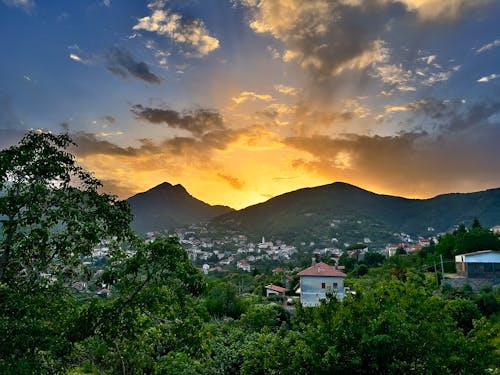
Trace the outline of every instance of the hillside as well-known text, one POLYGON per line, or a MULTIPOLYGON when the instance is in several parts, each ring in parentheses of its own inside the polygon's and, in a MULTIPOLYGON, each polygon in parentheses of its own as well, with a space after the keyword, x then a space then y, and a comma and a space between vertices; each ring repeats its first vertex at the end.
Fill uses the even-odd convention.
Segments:
POLYGON ((445 231, 462 222, 470 223, 476 216, 486 227, 500 223, 500 189, 494 189, 473 193, 461 193, 441 195, 430 199, 410 199, 373 193, 345 183, 337 182, 332 184, 311 188, 302 189, 281 195, 259 204, 215 218, 211 223, 212 230, 234 230, 256 235, 294 240, 309 240, 313 238, 329 241, 333 238, 340 238, 344 241, 361 241, 365 236, 375 242, 385 240, 394 232, 402 232, 419 235, 428 234, 427 227, 435 228, 435 233, 445 231))
POLYGON ((210 220, 215 217, 233 211, 230 207, 217 205, 213 206, 206 203, 191 196, 182 185, 172 185, 169 183, 165 182, 145 192, 137 194, 127 199, 134 217, 132 225, 135 230, 140 233, 173 228, 187 225, 210 220))

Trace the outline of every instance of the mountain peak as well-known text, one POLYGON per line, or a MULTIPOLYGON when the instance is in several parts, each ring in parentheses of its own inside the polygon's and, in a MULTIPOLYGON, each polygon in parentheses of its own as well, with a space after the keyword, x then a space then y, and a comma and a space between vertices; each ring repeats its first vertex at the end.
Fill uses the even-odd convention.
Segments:
POLYGON ((188 193, 184 186, 180 184, 176 184, 174 185, 168 182, 164 182, 160 184, 159 184, 148 190, 149 191, 153 192, 154 191, 169 191, 188 194, 188 193))
POLYGON ((169 189, 173 187, 173 185, 168 182, 164 181, 166 182, 163 182, 158 185, 157 185, 150 189, 148 190, 158 190, 169 189))
POLYGON ((134 195, 128 199, 134 217, 132 225, 137 231, 142 233, 150 231, 168 229, 209 220, 222 214, 232 211, 232 208, 221 206, 212 206, 190 195, 183 185, 179 184, 172 185, 170 182, 164 182, 144 192, 134 195))

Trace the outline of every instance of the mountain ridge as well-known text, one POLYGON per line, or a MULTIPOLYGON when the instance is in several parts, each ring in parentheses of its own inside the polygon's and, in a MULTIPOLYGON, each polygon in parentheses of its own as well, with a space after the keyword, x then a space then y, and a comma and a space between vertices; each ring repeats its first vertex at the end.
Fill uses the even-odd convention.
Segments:
POLYGON ((258 204, 214 218, 211 222, 214 229, 240 231, 246 233, 252 232, 267 236, 281 238, 322 238, 326 240, 345 234, 351 239, 363 240, 363 233, 385 232, 385 236, 392 232, 403 232, 420 235, 425 234, 430 226, 438 232, 450 230, 453 226, 462 222, 469 223, 476 217, 485 225, 494 225, 500 222, 500 187, 471 193, 448 193, 425 199, 407 198, 375 193, 341 181, 316 187, 300 189, 280 195, 258 204))
POLYGON ((469 193, 447 193, 428 198, 408 198, 372 192, 348 183, 338 181, 330 184, 302 188, 282 194, 260 203, 238 210, 226 206, 216 205, 212 206, 190 195, 181 184, 174 185, 164 182, 142 193, 138 193, 128 199, 134 216, 133 227, 140 232, 154 231, 184 226, 201 222, 209 222, 209 229, 216 231, 233 231, 270 237, 293 238, 299 239, 322 238, 326 240, 343 235, 349 238, 363 237, 363 233, 369 233, 376 238, 380 232, 380 240, 393 232, 403 232, 421 235, 426 232, 428 227, 433 227, 438 232, 445 231, 462 222, 469 223, 476 217, 485 225, 494 225, 500 223, 500 187, 469 193))

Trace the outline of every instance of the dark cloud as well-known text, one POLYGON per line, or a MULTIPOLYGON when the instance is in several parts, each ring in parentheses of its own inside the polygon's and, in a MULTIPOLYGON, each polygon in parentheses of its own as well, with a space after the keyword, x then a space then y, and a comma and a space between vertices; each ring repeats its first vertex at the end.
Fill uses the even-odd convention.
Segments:
POLYGON ((222 117, 218 112, 207 109, 197 109, 180 112, 169 109, 165 109, 145 107, 139 104, 137 104, 132 106, 131 111, 140 119, 153 124, 165 124, 169 127, 183 129, 188 131, 198 138, 210 132, 225 130, 224 122, 222 117))
POLYGON ((302 137, 287 138, 284 143, 299 150, 308 152, 313 159, 296 159, 293 164, 297 169, 305 169, 327 177, 333 180, 343 180, 362 185, 376 186, 378 190, 406 195, 423 194, 433 195, 445 192, 474 190, 500 186, 500 176, 497 171, 500 160, 500 154, 497 149, 497 141, 500 137, 500 126, 492 124, 488 126, 484 125, 481 132, 471 131, 467 133, 449 132, 438 135, 422 132, 408 132, 393 136, 372 136, 348 134, 341 138, 332 138, 324 136, 302 137))
POLYGON ((218 175, 221 179, 225 181, 232 187, 237 190, 241 190, 243 189, 245 185, 242 181, 237 178, 233 176, 221 173, 218 173, 218 175))
POLYGON ((141 150, 137 148, 129 147, 124 148, 107 141, 99 139, 95 134, 84 132, 78 132, 71 134, 73 141, 78 145, 72 151, 79 156, 87 156, 97 154, 99 154, 129 156, 137 156, 141 150))
POLYGON ((468 103, 463 99, 444 100, 433 98, 423 98, 407 105, 406 109, 414 116, 409 118, 411 123, 424 123, 435 126, 439 132, 448 132, 466 131, 469 129, 479 128, 488 123, 490 118, 500 112, 500 100, 488 100, 484 99, 478 102, 468 103))
POLYGON ((117 121, 116 120, 113 116, 107 115, 103 117, 103 118, 111 124, 113 124, 117 121))
POLYGON ((108 70, 117 75, 123 78, 131 76, 149 83, 159 84, 162 80, 150 71, 149 66, 144 62, 137 62, 131 54, 126 50, 115 46, 109 49, 105 55, 105 58, 108 64, 108 70))
POLYGON ((368 63, 355 63, 354 60, 361 57, 365 52, 376 50, 376 42, 385 31, 389 23, 393 19, 407 14, 408 10, 401 2, 370 0, 361 1, 355 5, 339 1, 288 1, 262 0, 253 9, 253 21, 250 25, 258 32, 267 32, 283 42, 289 52, 283 56, 285 60, 295 60, 302 67, 310 71, 317 80, 322 80, 331 76, 351 63, 363 69, 368 63))
POLYGON ((130 187, 126 183, 126 182, 114 179, 100 179, 102 186, 99 190, 104 193, 115 195, 124 198, 129 197, 134 194, 130 187))

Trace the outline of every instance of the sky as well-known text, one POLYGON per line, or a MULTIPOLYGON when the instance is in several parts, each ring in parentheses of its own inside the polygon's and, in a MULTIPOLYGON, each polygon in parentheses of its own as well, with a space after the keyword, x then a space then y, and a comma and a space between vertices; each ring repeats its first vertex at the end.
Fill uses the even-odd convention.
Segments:
POLYGON ((343 181, 379 193, 422 199, 449 192, 471 192, 500 186, 500 1, 490 0, 139 0, 0 0, 0 149, 15 144, 28 129, 42 129, 58 133, 69 132, 78 146, 72 150, 80 163, 104 183, 103 191, 125 198, 166 181, 184 186, 192 195, 208 203, 241 208, 296 189, 343 181))

